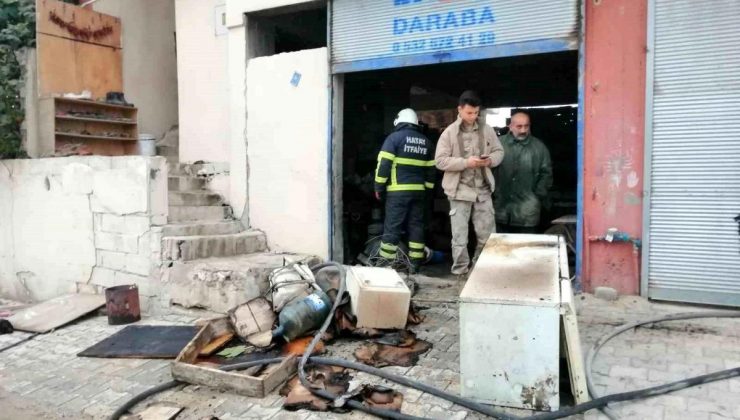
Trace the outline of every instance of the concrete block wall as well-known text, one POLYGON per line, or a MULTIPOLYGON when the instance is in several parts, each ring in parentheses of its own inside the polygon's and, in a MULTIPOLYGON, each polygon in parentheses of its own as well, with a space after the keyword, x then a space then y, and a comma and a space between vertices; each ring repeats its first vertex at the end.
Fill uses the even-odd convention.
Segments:
POLYGON ((102 293, 104 288, 124 284, 135 284, 139 286, 142 309, 147 312, 160 294, 161 246, 162 226, 167 223, 168 208, 167 197, 168 169, 164 158, 135 156, 119 157, 104 157, 95 156, 42 159, 0 161, 0 296, 25 301, 39 301, 75 291, 102 293))

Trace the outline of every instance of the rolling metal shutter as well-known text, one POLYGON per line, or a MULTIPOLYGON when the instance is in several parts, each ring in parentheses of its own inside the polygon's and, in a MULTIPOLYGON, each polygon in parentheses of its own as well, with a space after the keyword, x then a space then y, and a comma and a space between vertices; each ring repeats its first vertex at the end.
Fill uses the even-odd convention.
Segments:
POLYGON ((647 296, 657 299, 740 306, 740 240, 738 224, 734 219, 740 212, 740 43, 740 0, 651 0, 648 39, 652 52, 648 57, 648 75, 646 149, 646 174, 650 176, 646 210, 646 255, 643 279, 647 278, 647 296))
POLYGON ((488 47, 554 39, 568 41, 567 49, 578 49, 578 0, 535 0, 527 1, 505 0, 333 0, 332 5, 332 24, 331 59, 334 64, 394 57, 443 54, 452 51, 479 49, 488 47))

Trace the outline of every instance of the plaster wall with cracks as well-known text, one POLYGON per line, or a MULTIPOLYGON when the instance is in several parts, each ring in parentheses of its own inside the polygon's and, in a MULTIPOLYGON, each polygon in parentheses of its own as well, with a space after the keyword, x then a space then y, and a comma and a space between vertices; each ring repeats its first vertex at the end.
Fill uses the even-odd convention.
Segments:
MULTIPOLYGON (((13 171, 6 162, 0 160, 0 163, 7 173, 9 184, 8 190, 10 195, 10 215, 9 220, 6 221, 8 229, 8 234, 10 238, 10 253, 8 257, 9 262, 12 266, 13 278, 16 282, 16 284, 20 285, 24 291, 25 299, 23 300, 29 300, 32 298, 32 294, 25 281, 28 276, 34 274, 27 271, 15 271, 15 249, 13 245, 15 242, 15 233, 13 225, 15 218, 15 208, 12 204, 14 201, 14 190, 13 186, 14 180, 14 175, 13 171)), ((0 287, 0 291, 2 291, 3 287, 0 287)))
POLYGON ((102 293, 105 288, 120 284, 138 284, 144 301, 158 295, 160 282, 162 225, 167 222, 166 195, 167 170, 164 159, 133 157, 109 158, 97 156, 16 161, 0 161, 0 183, 7 201, 0 210, 4 215, 0 227, 0 258, 5 266, 0 274, 0 297, 27 301, 44 300, 63 293, 76 292, 102 293), (117 266, 108 267, 104 264, 106 255, 118 257, 117 266), (29 237, 42 241, 44 250, 35 248, 26 242, 29 237), (127 201, 131 193, 138 202, 135 210, 127 201), (92 180, 99 175, 107 179, 102 184, 92 180), (107 190, 102 196, 97 194, 101 188, 107 190), (25 218, 19 220, 21 209, 25 218), (26 238, 16 236, 21 231, 26 238), (139 176, 145 169, 147 176, 139 176))

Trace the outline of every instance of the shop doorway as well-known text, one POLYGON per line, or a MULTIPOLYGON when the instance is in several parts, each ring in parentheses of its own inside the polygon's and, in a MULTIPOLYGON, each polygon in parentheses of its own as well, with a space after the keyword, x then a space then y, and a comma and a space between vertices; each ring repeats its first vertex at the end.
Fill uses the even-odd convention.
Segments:
MULTIPOLYGON (((404 107, 413 107, 422 119, 424 132, 435 145, 441 133, 456 117, 457 98, 462 91, 469 89, 477 90, 483 99, 482 113, 487 123, 501 134, 506 133, 507 118, 512 111, 523 110, 530 114, 533 134, 547 145, 553 161, 554 185, 550 192, 549 206, 542 214, 539 232, 554 232, 572 237, 571 259, 574 263, 577 202, 578 51, 563 52, 350 73, 343 75, 341 136, 342 140, 342 221, 343 253, 345 263, 366 263, 373 251, 372 241, 382 235, 383 208, 373 197, 373 181, 377 155, 385 138, 393 129, 393 121, 397 112, 404 107)), ((437 265, 426 270, 445 272, 449 267, 444 257, 449 255, 451 237, 447 201, 441 189, 441 173, 439 171, 433 198, 429 203, 426 242, 429 249, 435 251, 437 265)))

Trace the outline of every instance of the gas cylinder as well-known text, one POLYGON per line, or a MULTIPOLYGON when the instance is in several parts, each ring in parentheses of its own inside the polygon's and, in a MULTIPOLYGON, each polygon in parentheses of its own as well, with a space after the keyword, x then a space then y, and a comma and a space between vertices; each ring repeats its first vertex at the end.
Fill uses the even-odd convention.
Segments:
POLYGON ((329 315, 332 304, 330 299, 322 290, 317 290, 316 292, 301 299, 295 300, 284 307, 279 315, 279 326, 273 332, 273 338, 283 337, 288 342, 320 327, 329 315))

